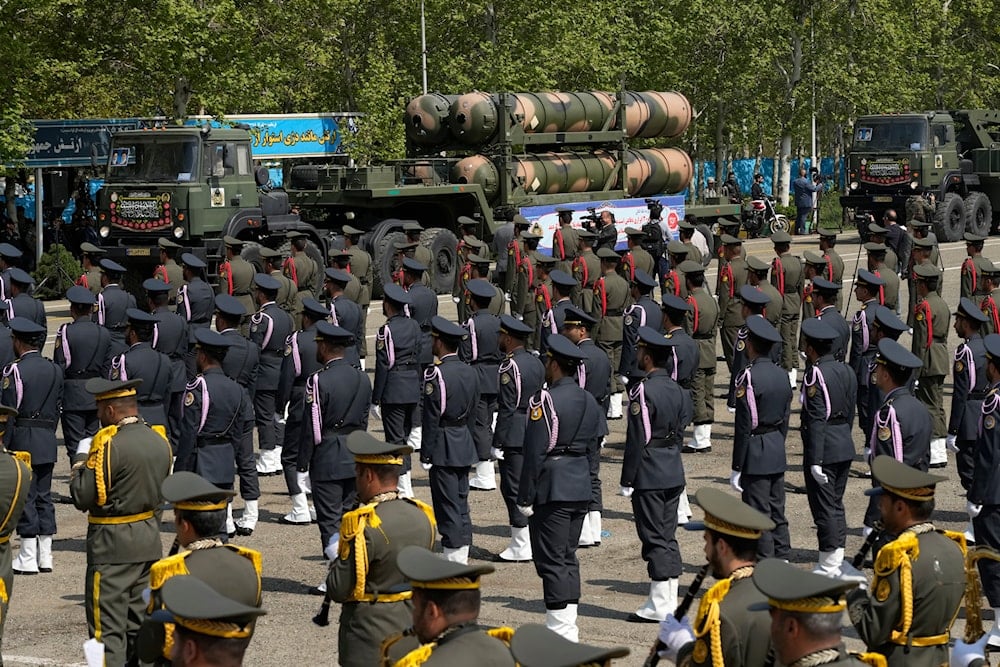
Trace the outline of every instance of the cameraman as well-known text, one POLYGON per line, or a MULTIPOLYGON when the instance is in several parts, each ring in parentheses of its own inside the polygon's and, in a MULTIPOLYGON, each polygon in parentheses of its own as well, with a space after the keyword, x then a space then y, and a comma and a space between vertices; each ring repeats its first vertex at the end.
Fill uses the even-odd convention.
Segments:
POLYGON ((800 236, 809 232, 809 219, 812 214, 814 202, 813 194, 823 189, 817 173, 811 181, 807 177, 807 170, 803 167, 799 167, 799 177, 792 182, 792 186, 794 193, 794 201, 796 208, 796 218, 795 233, 800 236))
POLYGON ((599 228, 597 232, 598 237, 594 247, 595 252, 603 248, 608 248, 613 251, 616 249, 618 238, 618 232, 614 213, 609 209, 603 209, 599 215, 599 228))
POLYGON ((666 274, 669 272, 669 263, 665 257, 664 231, 661 225, 661 220, 663 205, 656 199, 645 199, 646 204, 649 210, 649 221, 641 228, 645 235, 642 246, 653 258, 662 291, 666 274))

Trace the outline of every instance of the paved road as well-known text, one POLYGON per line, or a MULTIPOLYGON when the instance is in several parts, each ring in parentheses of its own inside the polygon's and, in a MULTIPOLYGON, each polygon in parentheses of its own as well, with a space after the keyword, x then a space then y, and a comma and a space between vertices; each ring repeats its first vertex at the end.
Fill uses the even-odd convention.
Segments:
MULTIPOLYGON (((322 580, 324 570, 316 527, 289 527, 276 522, 290 507, 280 476, 262 479, 261 522, 253 536, 238 541, 263 552, 265 605, 271 613, 261 619, 248 655, 247 665, 332 664, 336 661, 336 607, 329 628, 318 628, 309 621, 319 608, 319 599, 308 594, 308 588, 322 580)), ((603 451, 602 466, 605 494, 604 529, 607 533, 600 547, 580 551, 583 587, 579 621, 582 641, 602 645, 628 645, 634 654, 620 664, 639 665, 656 634, 656 626, 628 624, 622 619, 641 604, 649 587, 628 500, 616 495, 624 444, 624 421, 613 422, 608 444, 603 451)), ((81 665, 81 644, 86 638, 83 598, 86 519, 69 504, 57 507, 59 531, 55 541, 55 573, 16 578, 5 632, 4 657, 7 665, 81 665)), ((504 564, 484 580, 482 622, 515 626, 544 619, 540 582, 530 564, 504 564)), ((710 484, 727 491, 733 422, 721 399, 717 401, 712 453, 685 456, 689 492, 710 484)), ((483 558, 504 548, 509 535, 502 501, 496 492, 472 493, 470 500, 475 531, 472 558, 483 558)), ((804 495, 788 494, 787 505, 793 545, 792 562, 811 568, 816 558, 815 532, 804 495)), ((936 518, 941 526, 960 531, 966 522, 965 504, 952 460, 945 472, 951 480, 939 488, 936 518)), ((870 483, 859 475, 865 467, 858 458, 847 491, 849 533, 846 553, 853 554, 861 544, 861 521, 867 499, 861 493, 870 483)), ((685 569, 680 588, 685 589, 704 558, 702 534, 680 531, 679 538, 685 569)), ((943 296, 950 305, 958 301, 958 271, 965 254, 962 243, 941 248, 946 274, 943 296)), ((797 430, 790 433, 788 482, 802 485, 801 442, 797 430)), ((854 275, 858 237, 846 235, 839 249, 847 264, 846 276, 854 275)), ((416 466, 414 487, 418 498, 431 502, 425 472, 416 466)), ((770 241, 748 241, 747 252, 768 260, 773 256, 770 241)), ((53 490, 67 492, 68 466, 59 463, 53 490)), ((51 332, 67 318, 65 308, 55 305, 49 307, 51 332)), ((721 395, 729 379, 723 363, 716 377, 716 395, 721 395)), ((1000 238, 986 243, 985 255, 1000 259, 1000 238)), ((815 245, 815 236, 794 243, 795 254, 815 245)), ((447 297, 441 299, 441 315, 454 316, 454 307, 447 297)), ((163 525, 165 548, 173 539, 171 522, 163 525)), ((798 426, 797 401, 793 407, 792 426, 798 426)), ((858 452, 862 447, 861 433, 854 432, 858 452)), ((382 319, 373 312, 372 332, 382 319)), ((715 265, 707 274, 714 286, 715 265)), ((372 430, 379 434, 382 426, 375 421, 372 430)), ((849 641, 856 650, 861 648, 856 638, 849 641)), ((960 637, 962 620, 954 633, 960 637)))

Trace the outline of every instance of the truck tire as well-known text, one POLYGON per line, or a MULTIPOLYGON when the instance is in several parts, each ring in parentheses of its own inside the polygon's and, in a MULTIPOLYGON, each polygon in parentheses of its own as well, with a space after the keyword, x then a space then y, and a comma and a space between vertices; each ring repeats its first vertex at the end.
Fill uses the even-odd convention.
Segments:
POLYGON ((960 195, 954 192, 949 192, 938 205, 935 212, 933 223, 933 228, 939 242, 954 242, 961 239, 965 230, 965 209, 964 202, 960 195))
POLYGON ((988 197, 983 192, 972 192, 964 199, 965 213, 965 231, 982 236, 988 236, 991 228, 993 211, 991 203, 988 197))
POLYGON ((377 245, 373 249, 374 278, 373 297, 381 298, 383 291, 383 286, 392 283, 392 274, 397 268, 395 264, 395 252, 394 248, 396 244, 405 242, 406 238, 402 232, 392 231, 381 236, 377 245))
POLYGON ((430 228, 421 233, 420 243, 430 250, 432 258, 430 269, 431 289, 438 294, 451 294, 454 285, 457 257, 457 238, 451 231, 441 228, 430 228))
POLYGON ((260 273, 264 272, 264 266, 260 254, 260 244, 250 241, 246 241, 241 252, 241 257, 252 265, 256 272, 260 273))
MULTIPOLYGON (((311 287, 314 299, 323 294, 324 271, 327 265, 325 258, 312 240, 307 242, 306 251, 307 256, 315 262, 317 266, 317 274, 314 283, 311 287)), ((290 256, 290 252, 291 242, 286 240, 276 249, 286 257, 290 256)))

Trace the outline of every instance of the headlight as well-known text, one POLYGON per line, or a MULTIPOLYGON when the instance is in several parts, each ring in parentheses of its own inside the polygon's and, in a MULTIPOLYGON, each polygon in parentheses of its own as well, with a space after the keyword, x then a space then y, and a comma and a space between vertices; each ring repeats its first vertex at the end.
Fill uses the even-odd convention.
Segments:
POLYGON ((108 238, 110 234, 110 227, 108 226, 103 226, 99 228, 99 235, 103 238, 108 238))
POLYGON ((918 187, 918 182, 916 181, 912 181, 911 180, 910 185, 911 190, 916 190, 918 187))
POLYGON ((181 239, 184 235, 184 229, 181 225, 173 228, 173 234, 176 239, 181 239))
POLYGON ((850 184, 850 189, 853 190, 857 190, 859 187, 859 183, 856 181, 852 181, 850 184))

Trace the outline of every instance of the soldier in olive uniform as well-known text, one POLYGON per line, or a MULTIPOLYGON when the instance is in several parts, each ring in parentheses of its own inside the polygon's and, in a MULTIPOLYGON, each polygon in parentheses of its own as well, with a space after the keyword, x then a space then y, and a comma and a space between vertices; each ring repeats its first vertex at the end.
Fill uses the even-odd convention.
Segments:
POLYGON ((261 259, 264 264, 263 272, 279 281, 280 286, 275 300, 278 305, 291 316, 294 314, 297 301, 298 287, 282 272, 283 257, 280 252, 262 246, 259 251, 261 259))
POLYGON ((290 242, 290 256, 284 263, 283 272, 297 287, 297 299, 293 317, 295 330, 300 327, 299 317, 301 313, 301 306, 303 298, 315 298, 314 292, 319 281, 321 268, 309 256, 306 251, 309 240, 306 234, 292 230, 285 235, 290 242))
POLYGON ((99 264, 99 260, 107 251, 99 247, 88 242, 83 242, 80 247, 82 267, 84 271, 76 281, 74 285, 83 287, 87 289, 96 297, 100 292, 102 288, 101 283, 101 274, 99 264))
POLYGON ((524 247, 515 279, 515 285, 512 295, 512 313, 518 316, 536 332, 528 343, 533 347, 537 344, 537 309, 535 303, 535 289, 538 284, 538 259, 541 255, 536 248, 541 237, 539 233, 526 231, 521 233, 521 237, 524 247))
POLYGON ((558 664, 568 667, 584 667, 588 665, 601 665, 608 667, 612 659, 623 658, 629 655, 630 649, 623 647, 610 648, 593 646, 569 641, 540 624, 526 624, 518 628, 510 642, 510 650, 513 657, 521 667, 548 667, 558 664))
POLYGON ((833 354, 839 334, 821 318, 804 321, 802 327, 807 365, 800 398, 806 493, 819 544, 819 558, 817 571, 832 576, 839 574, 846 542, 847 528, 843 499, 855 450, 851 434, 856 406, 857 379, 850 368, 833 354))
POLYGON ((255 305, 252 293, 254 276, 256 272, 253 266, 241 256, 243 241, 227 234, 223 239, 226 259, 218 267, 218 281, 215 287, 215 294, 228 294, 237 298, 247 311, 251 312, 255 310, 255 305))
POLYGON ((164 428, 152 428, 140 418, 135 396, 140 380, 124 382, 96 378, 88 381, 87 390, 94 394, 102 428, 92 441, 78 448, 70 479, 70 491, 75 507, 88 513, 87 558, 85 601, 89 636, 103 644, 106 665, 122 665, 136 653, 136 638, 145 607, 143 592, 148 587, 150 567, 162 557, 159 524, 161 502, 160 486, 171 470, 171 451, 164 428))
POLYGON ((91 321, 91 313, 95 302, 94 295, 83 286, 73 286, 67 292, 67 298, 70 303, 71 322, 61 325, 56 335, 53 358, 55 364, 61 368, 64 379, 61 418, 65 448, 71 462, 80 441, 95 434, 99 428, 95 403, 92 395, 83 388, 87 380, 97 377, 106 377, 110 368, 111 351, 110 333, 104 328, 91 321))
MULTIPOLYGON (((937 269, 937 264, 930 260, 931 251, 936 249, 932 241, 923 237, 914 241, 911 257, 911 266, 907 276, 909 284, 909 304, 907 322, 910 326, 914 326, 915 305, 919 299, 919 288, 916 284, 919 278, 916 273, 916 268, 920 266, 931 267, 937 269)), ((939 296, 942 294, 943 272, 939 276, 935 290, 939 296)))
POLYGON ((487 311, 488 304, 495 294, 495 286, 483 279, 474 279, 467 284, 470 300, 471 317, 464 325, 468 333, 459 348, 459 359, 475 368, 479 383, 479 399, 475 410, 474 437, 478 458, 474 475, 470 482, 470 489, 489 491, 496 489, 495 475, 491 452, 493 441, 493 422, 497 411, 498 381, 498 368, 503 355, 499 348, 500 318, 487 311))
POLYGON ((0 514, 3 518, 0 522, 0 589, 4 593, 0 598, 0 646, 2 646, 3 633, 8 614, 9 603, 13 590, 13 576, 10 540, 26 503, 32 476, 29 454, 8 451, 3 445, 8 424, 12 425, 17 413, 14 409, 0 404, 0 490, 0 514))
POLYGON ((522 214, 514 214, 512 221, 512 227, 513 235, 506 248, 507 261, 506 266, 505 281, 502 286, 507 296, 512 302, 512 308, 517 279, 517 272, 522 260, 524 245, 521 235, 529 226, 529 222, 522 214))
POLYGON ((892 268, 887 266, 885 259, 887 249, 884 245, 872 242, 866 242, 863 247, 867 252, 867 267, 870 272, 882 280, 884 284, 880 286, 879 295, 879 304, 898 312, 899 302, 899 276, 892 268))
POLYGON ((783 342, 783 357, 781 367, 788 373, 790 385, 795 387, 799 363, 797 338, 799 325, 803 286, 802 262, 799 258, 790 254, 791 237, 787 233, 779 232, 770 236, 777 256, 772 264, 771 283, 783 297, 783 305, 779 329, 783 342))
POLYGON ((508 647, 514 631, 507 627, 490 628, 477 624, 481 603, 480 583, 482 576, 494 572, 492 565, 471 566, 450 562, 422 547, 408 546, 401 550, 396 559, 399 569, 410 581, 413 591, 412 634, 416 639, 393 637, 382 647, 382 664, 423 665, 430 667, 458 667, 473 662, 484 667, 514 667, 515 663, 508 647))
MULTIPOLYGON (((344 250, 351 255, 349 268, 352 275, 356 276, 361 286, 361 292, 357 302, 361 308, 362 316, 362 330, 367 333, 367 319, 371 301, 374 278, 374 263, 370 254, 360 247, 360 237, 363 232, 346 224, 343 229, 344 239, 344 250)), ((367 353, 367 336, 365 335, 358 340, 362 366, 364 370, 367 353)), ((428 251, 428 257, 417 257, 417 260, 429 267, 432 262, 428 251)), ((404 233, 407 229, 407 222, 404 226, 404 233)))
POLYGON ((185 319, 168 308, 170 285, 153 277, 142 282, 147 294, 147 309, 157 320, 154 328, 153 345, 154 349, 165 354, 171 359, 172 377, 167 413, 168 423, 168 433, 172 446, 176 452, 182 408, 182 402, 187 381, 185 358, 188 352, 189 336, 185 319))
POLYGON ((533 559, 527 518, 517 510, 516 505, 523 465, 523 446, 528 417, 529 399, 542 388, 545 380, 545 370, 539 359, 525 348, 525 343, 531 332, 529 328, 512 316, 502 315, 498 342, 500 350, 506 355, 499 367, 499 387, 496 424, 493 440, 493 455, 500 461, 501 493, 506 507, 511 528, 511 542, 496 558, 502 562, 524 562, 533 559))
POLYGON ((911 283, 917 293, 917 302, 914 309, 914 321, 911 351, 922 360, 923 365, 918 376, 919 380, 914 394, 926 406, 932 417, 932 437, 929 465, 935 468, 947 466, 946 436, 947 432, 944 410, 943 384, 949 369, 947 342, 951 313, 947 304, 935 290, 940 281, 941 271, 931 264, 920 264, 914 267, 914 277, 911 283))
MULTIPOLYGON (((345 353, 349 363, 359 369, 363 368, 360 356, 360 339, 364 338, 365 334, 363 327, 363 312, 360 306, 345 295, 344 289, 352 275, 338 269, 330 268, 324 271, 324 288, 327 295, 330 299, 330 306, 327 314, 332 323, 350 332, 354 337, 354 344, 348 347, 345 353)), ((303 307, 303 318, 306 302, 316 302, 312 299, 304 299, 302 303, 303 307)))
POLYGON ((176 261, 177 252, 183 247, 173 241, 160 237, 158 243, 160 264, 155 269, 152 277, 170 285, 169 300, 170 305, 176 303, 177 291, 186 283, 182 268, 176 261))
POLYGON ((679 498, 685 486, 684 470, 681 455, 684 431, 692 417, 691 403, 687 393, 671 378, 667 368, 675 343, 650 327, 641 327, 636 344, 638 368, 645 373, 645 377, 629 387, 629 414, 624 457, 620 481, 623 495, 631 499, 637 531, 651 584, 648 597, 643 605, 626 619, 635 622, 659 622, 677 607, 678 580, 683 568, 676 536, 679 498))
MULTIPOLYGON (((624 326, 624 312, 630 303, 630 290, 628 282, 616 272, 620 257, 610 248, 603 248, 598 253, 601 263, 602 275, 594 282, 594 309, 592 316, 597 322, 594 328, 594 340, 607 354, 614 370, 620 365, 622 341, 624 326)), ((620 419, 622 415, 622 394, 624 386, 616 375, 611 376, 611 394, 606 416, 611 419, 620 419)))
POLYGON ((600 260, 596 255, 592 248, 596 236, 591 230, 581 229, 576 232, 579 240, 579 252, 573 263, 572 274, 581 284, 574 304, 590 315, 594 313, 594 295, 593 291, 594 283, 601 275, 601 269, 600 260))
POLYGON ((686 281, 684 275, 678 268, 690 255, 690 246, 672 239, 666 246, 669 261, 670 269, 665 272, 663 285, 661 290, 661 294, 672 294, 681 298, 687 298, 686 281))
POLYGON ((420 456, 422 466, 428 471, 430 488, 445 558, 463 564, 467 562, 472 539, 472 527, 468 503, 469 485, 468 472, 479 460, 474 432, 480 392, 480 378, 475 369, 461 361, 458 355, 459 344, 469 335, 465 329, 436 315, 432 320, 433 351, 439 362, 425 371, 422 422, 423 429, 420 456))
POLYGON ((154 349, 151 345, 157 318, 141 310, 133 308, 127 311, 129 325, 126 330, 126 342, 129 346, 125 352, 112 358, 108 379, 114 380, 126 380, 133 378, 144 380, 137 391, 136 398, 142 418, 148 425, 159 425, 166 428, 167 420, 166 409, 173 377, 173 368, 168 356, 154 349))
MULTIPOLYGON (((220 594, 247 606, 261 606, 261 555, 258 551, 232 544, 224 544, 217 538, 226 520, 226 508, 235 492, 217 487, 195 473, 184 471, 166 477, 161 486, 162 497, 172 505, 176 535, 175 547, 177 551, 154 563, 149 572, 149 601, 146 612, 152 614, 163 608, 162 589, 172 577, 190 575, 198 578, 220 594)), ((161 625, 147 617, 139 634, 139 657, 143 662, 166 666, 170 657, 168 650, 175 642, 172 630, 160 633, 161 625)))
MULTIPOLYGON (((803 272, 803 279, 809 281, 804 287, 802 295, 801 320, 803 322, 807 319, 818 317, 817 308, 813 302, 813 286, 812 281, 817 277, 823 277, 823 273, 826 267, 826 261, 822 256, 810 250, 806 250, 803 254, 802 260, 803 272)), ((799 343, 799 350, 804 349, 801 340, 799 343)))
POLYGON ((412 626, 412 592, 392 592, 404 587, 406 579, 397 566, 396 555, 408 546, 432 547, 435 540, 435 521, 431 508, 418 500, 402 497, 397 486, 398 477, 402 473, 404 460, 413 450, 408 446, 381 442, 363 431, 355 431, 346 438, 346 446, 354 460, 359 508, 345 514, 341 523, 338 543, 327 550, 331 563, 326 582, 327 599, 341 604, 338 628, 338 662, 345 667, 367 667, 378 663, 381 645, 388 638, 412 626))
POLYGON ((573 227, 573 209, 557 205, 555 209, 558 217, 558 228, 554 231, 552 243, 552 254, 559 263, 556 268, 561 271, 568 274, 572 272, 572 268, 579 251, 579 243, 578 230, 573 227))
MULTIPOLYGON (((743 249, 741 239, 724 233, 721 240, 722 255, 718 272, 716 290, 719 315, 719 325, 721 329, 721 343, 724 357, 728 368, 733 374, 732 351, 736 341, 737 332, 743 324, 738 296, 741 288, 748 281, 748 270, 746 260, 741 257, 743 249)), ((712 362, 714 367, 715 352, 713 343, 712 362)))
POLYGON ((973 300, 978 306, 986 296, 985 286, 982 273, 986 271, 991 273, 993 269, 993 262, 981 255, 986 238, 966 231, 963 237, 965 241, 967 257, 961 265, 960 290, 960 297, 973 300))
POLYGON ((45 341, 45 329, 26 319, 17 317, 9 321, 16 361, 4 368, 0 403, 14 408, 19 412, 7 440, 12 450, 27 452, 31 456, 32 479, 23 513, 17 525, 17 532, 21 539, 20 550, 13 566, 15 573, 50 572, 53 568, 51 547, 56 528, 55 510, 51 497, 51 484, 54 465, 57 459, 56 429, 63 390, 63 375, 60 367, 41 355, 41 349, 45 341))
POLYGON ((979 307, 987 318, 987 323, 982 332, 984 336, 993 333, 1000 333, 1000 262, 989 268, 984 268, 981 273, 985 285, 984 289, 985 295, 979 307))
POLYGON ((736 403, 735 434, 732 461, 731 487, 742 493, 743 500, 749 505, 769 514, 777 527, 770 533, 761 537, 758 552, 764 557, 786 558, 791 549, 785 509, 784 473, 787 467, 785 440, 787 436, 791 397, 791 388, 785 376, 783 383, 781 370, 767 356, 772 345, 782 341, 780 333, 763 318, 751 317, 746 322, 749 333, 747 340, 747 355, 748 365, 737 378, 735 391, 736 403))
MULTIPOLYGON (((704 267, 688 260, 678 268, 684 272, 689 295, 687 301, 689 308, 685 329, 698 344, 699 350, 698 368, 692 382, 693 420, 693 437, 683 448, 683 453, 711 453, 711 433, 714 420, 714 381, 716 369, 716 332, 722 309, 704 288, 704 267)), ((734 271, 719 287, 727 294, 738 272, 734 271)), ((727 312, 726 316, 731 323, 739 320, 741 327, 743 319, 742 314, 731 315, 727 312)), ((739 306, 739 300, 735 296, 727 301, 726 308, 730 309, 739 306)), ((724 334, 728 325, 723 324, 724 334)), ((744 265, 742 260, 733 260, 744 265)), ((730 244, 730 248, 739 247, 730 244)), ((722 344, 726 344, 724 336, 722 344)), ((731 350, 727 355, 732 356, 731 350)))
POLYGON ((194 349, 197 341, 195 335, 197 330, 210 327, 211 321, 215 308, 213 290, 203 278, 207 266, 205 262, 190 253, 184 253, 181 257, 185 284, 178 289, 176 304, 176 312, 184 317, 188 325, 189 345, 186 361, 187 377, 189 381, 197 374, 197 353, 194 349))
POLYGON ((638 329, 644 326, 662 332, 662 314, 660 306, 651 297, 651 293, 657 284, 657 280, 642 269, 638 269, 634 281, 631 285, 631 296, 632 304, 625 310, 622 350, 619 364, 615 371, 618 375, 627 379, 635 373, 636 367, 636 344, 638 340, 638 329))
POLYGON ((25 271, 17 267, 9 269, 8 277, 10 290, 6 305, 6 318, 23 317, 32 321, 43 327, 47 327, 47 319, 44 304, 29 293, 34 284, 34 279, 25 271))
POLYGON ((661 622, 659 638, 666 648, 660 654, 681 666, 766 665, 771 651, 769 614, 766 609, 749 609, 752 604, 766 601, 765 597, 753 584, 751 579, 757 562, 758 543, 764 532, 773 530, 776 526, 768 517, 738 499, 711 487, 703 487, 696 492, 697 502, 704 512, 704 521, 686 523, 685 528, 691 531, 704 531, 706 568, 717 581, 704 595, 693 624, 686 618, 677 621, 671 613, 661 622))
POLYGON ((544 601, 547 613, 545 626, 572 641, 578 641, 577 611, 580 595, 580 572, 576 552, 584 519, 593 494, 588 484, 599 459, 600 440, 606 434, 600 409, 593 397, 575 382, 576 367, 586 359, 584 353, 563 335, 551 336, 545 366, 548 389, 543 389, 533 396, 529 404, 530 414, 524 440, 524 465, 517 501, 518 508, 528 518, 535 568, 542 580, 544 601))
POLYGON ((538 330, 536 334, 536 343, 540 349, 541 331, 544 326, 543 320, 546 313, 552 308, 553 300, 551 274, 558 262, 553 257, 539 254, 537 265, 538 270, 537 285, 533 294, 533 299, 536 311, 536 319, 538 323, 538 330))
POLYGON ((622 257, 621 268, 624 277, 630 282, 634 280, 636 271, 641 269, 649 275, 656 275, 656 263, 651 254, 641 246, 646 233, 639 229, 629 227, 625 231, 627 242, 627 250, 622 257))
POLYGON ((118 282, 126 271, 124 267, 110 259, 104 258, 100 263, 102 274, 102 291, 97 297, 97 303, 93 316, 93 321, 108 329, 111 335, 112 343, 112 354, 119 354, 125 350, 127 346, 125 342, 125 329, 127 325, 127 309, 136 307, 135 297, 119 286, 118 282))
POLYGON ((989 385, 987 364, 988 358, 980 330, 986 322, 986 318, 973 299, 962 297, 955 313, 954 330, 964 342, 958 346, 954 354, 952 367, 953 389, 948 425, 947 447, 956 453, 956 463, 961 483, 966 492, 971 487, 975 456, 975 446, 978 435, 983 402, 989 385))
MULTIPOLYGON (((489 260, 485 257, 475 254, 469 254, 468 259, 471 269, 470 280, 480 279, 489 281, 491 276, 489 268, 490 264, 489 260)), ((495 289, 488 306, 488 312, 498 317, 503 314, 506 307, 506 300, 502 288, 494 284, 495 289)))
POLYGON ((941 665, 947 661, 951 626, 958 613, 964 594, 966 577, 964 568, 965 542, 961 534, 937 530, 931 520, 936 485, 946 478, 928 474, 884 455, 876 458, 872 464, 873 479, 880 485, 864 492, 878 498, 885 532, 898 537, 881 548, 875 559, 875 576, 868 590, 857 589, 848 593, 848 611, 851 622, 870 651, 882 654, 890 667, 941 665))
MULTIPOLYGON (((701 249, 694 243, 695 233, 698 227, 686 218, 678 223, 678 240, 688 248, 688 253, 687 258, 700 264, 704 265, 706 260, 701 249)), ((688 216, 693 218, 695 216, 688 216)))
MULTIPOLYGON (((772 266, 755 256, 751 256, 746 259, 747 269, 747 280, 746 284, 753 287, 768 297, 767 302, 763 304, 764 307, 760 313, 775 327, 779 327, 784 298, 771 283, 768 278, 772 266)), ((742 288, 737 291, 737 295, 744 293, 742 288)), ((733 367, 739 370, 739 365, 734 362, 733 367)))
POLYGON ((868 241, 876 244, 880 244, 886 246, 886 254, 884 262, 887 267, 898 274, 903 273, 906 268, 900 261, 909 261, 909 257, 900 257, 887 241, 888 229, 873 222, 868 225, 868 241))
POLYGON ((362 287, 360 282, 357 277, 351 273, 350 266, 351 256, 349 252, 342 250, 332 249, 328 254, 329 262, 329 268, 334 268, 348 275, 348 280, 343 290, 344 296, 355 303, 359 303, 362 295, 362 287))

